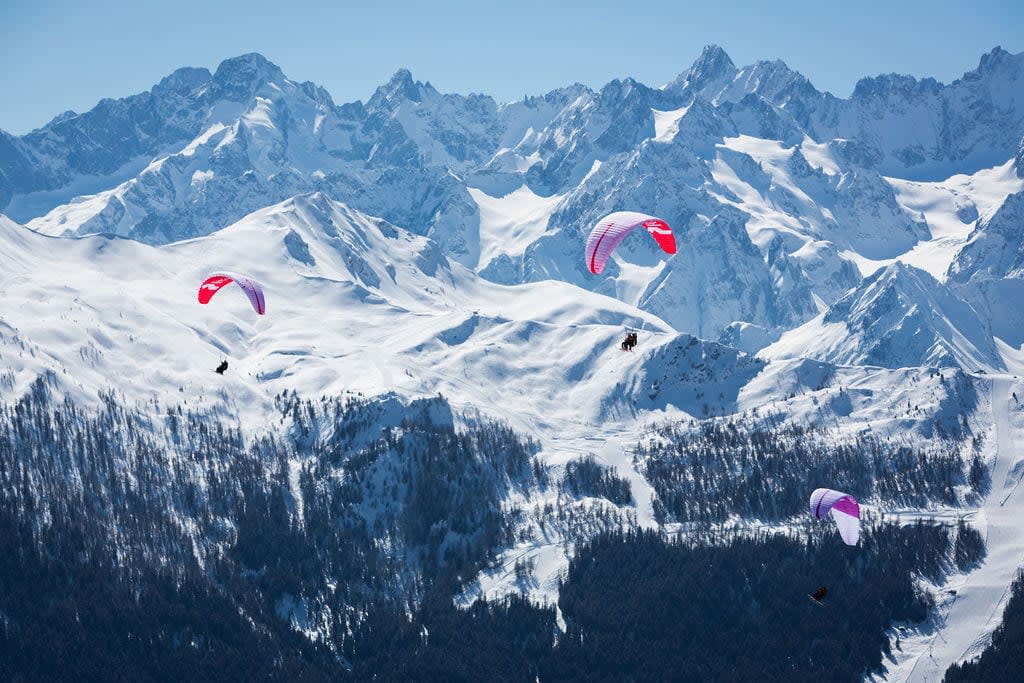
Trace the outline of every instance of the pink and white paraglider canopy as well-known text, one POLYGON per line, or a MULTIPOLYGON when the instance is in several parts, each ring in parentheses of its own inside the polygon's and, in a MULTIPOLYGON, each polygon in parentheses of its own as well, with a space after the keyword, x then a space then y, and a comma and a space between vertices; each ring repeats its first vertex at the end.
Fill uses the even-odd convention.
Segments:
POLYGON ((248 298, 254 310, 260 315, 264 315, 266 311, 265 296, 261 285, 252 278, 242 275, 226 272, 220 272, 211 275, 202 283, 198 291, 198 300, 200 304, 207 304, 218 291, 233 282, 241 288, 248 298))
POLYGON ((843 541, 848 545, 856 545, 859 539, 860 521, 860 512, 859 505, 855 498, 848 494, 831 489, 819 488, 814 491, 810 498, 810 512, 816 519, 821 519, 830 514, 835 522, 843 541))
POLYGON ((674 234, 666 222, 656 217, 636 212, 620 211, 611 214, 600 220, 590 233, 585 250, 587 265, 591 273, 600 274, 603 270, 608 259, 617 246, 622 242, 629 233, 641 226, 653 237, 664 252, 670 254, 675 254, 677 249, 674 234))

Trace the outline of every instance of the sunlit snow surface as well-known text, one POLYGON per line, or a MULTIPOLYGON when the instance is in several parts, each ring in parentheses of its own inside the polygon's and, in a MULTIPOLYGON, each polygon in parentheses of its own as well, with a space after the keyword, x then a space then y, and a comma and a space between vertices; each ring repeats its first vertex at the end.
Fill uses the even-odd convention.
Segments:
POLYGON ((502 197, 493 197, 478 189, 470 188, 469 192, 480 209, 480 231, 481 251, 478 270, 482 270, 499 255, 521 257, 528 246, 546 232, 550 216, 562 196, 540 197, 524 185, 502 197))
MULTIPOLYGON (((977 172, 973 175, 956 175, 944 181, 927 183, 887 178, 896 190, 898 200, 907 210, 925 216, 931 231, 931 239, 919 244, 909 252, 899 257, 899 261, 921 268, 941 281, 945 281, 949 267, 979 218, 988 216, 1000 207, 1008 195, 1024 190, 1024 180, 1016 175, 1011 161, 998 167, 977 172)), ((858 264, 865 275, 887 262, 859 259, 858 264)))

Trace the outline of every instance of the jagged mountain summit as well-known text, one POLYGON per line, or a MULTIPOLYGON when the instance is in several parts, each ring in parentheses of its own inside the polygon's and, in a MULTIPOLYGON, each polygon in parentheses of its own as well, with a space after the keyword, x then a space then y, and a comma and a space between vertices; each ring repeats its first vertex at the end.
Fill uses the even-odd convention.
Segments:
MULTIPOLYGON (((10 212, 16 219, 35 212, 34 196, 47 203, 62 192, 80 194, 67 159, 77 160, 78 154, 66 150, 80 137, 93 138, 93 128, 121 127, 140 118, 139 107, 154 120, 153 131, 132 129, 132 144, 119 147, 116 158, 102 159, 102 150, 90 145, 81 151, 88 166, 81 176, 113 171, 100 191, 51 210, 32 227, 49 234, 119 234, 157 245, 210 233, 261 207, 307 192, 325 190, 337 197, 351 197, 357 206, 423 232, 444 230, 444 214, 462 200, 459 222, 476 211, 466 192, 443 168, 428 168, 419 162, 414 144, 403 134, 399 125, 374 116, 360 103, 337 107, 326 92, 312 84, 289 81, 278 68, 259 55, 247 55, 223 62, 213 75, 200 71, 177 72, 150 93, 114 103, 115 114, 105 117, 98 111, 56 124, 53 131, 37 131, 16 142, 23 157, 36 157, 46 176, 15 178, 29 190, 27 204, 15 203, 10 212), (55 152, 47 145, 54 136, 66 149, 55 152)), ((463 245, 445 243, 449 253, 458 254, 463 245)))
POLYGON ((837 140, 850 159, 897 177, 938 180, 960 172, 972 172, 1002 163, 1022 127, 1021 109, 1024 102, 1024 56, 997 47, 981 57, 978 67, 947 85, 932 79, 890 74, 860 79, 848 100, 817 90, 805 76, 793 71, 781 60, 760 62, 738 69, 719 46, 707 46, 693 67, 667 86, 666 90, 691 94, 716 103, 740 103, 751 93, 770 103, 818 142, 837 140))

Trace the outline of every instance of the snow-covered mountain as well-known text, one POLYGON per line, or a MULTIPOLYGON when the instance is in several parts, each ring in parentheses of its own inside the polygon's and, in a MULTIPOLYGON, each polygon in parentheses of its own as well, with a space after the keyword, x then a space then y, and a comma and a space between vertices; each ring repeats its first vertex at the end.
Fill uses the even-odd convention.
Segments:
MULTIPOLYGON (((858 477, 867 510, 910 504, 906 519, 984 511, 1001 544, 974 584, 970 568, 930 575, 929 592, 954 581, 970 606, 964 622, 983 636, 995 625, 974 618, 997 607, 1016 567, 1009 512, 1018 509, 1019 427, 1024 321, 1017 305, 1024 271, 1024 57, 996 48, 953 84, 892 75, 861 80, 850 99, 836 99, 776 59, 738 68, 721 48, 710 46, 678 78, 658 89, 627 78, 594 90, 578 84, 506 104, 484 95, 445 94, 401 69, 366 101, 340 105, 313 83, 293 81, 258 53, 226 60, 216 70, 178 69, 148 92, 62 115, 27 136, 0 135, 0 416, 49 420, 41 406, 61 403, 61 420, 113 414, 167 451, 145 478, 177 531, 152 543, 189 543, 171 554, 207 567, 247 546, 236 491, 263 481, 290 533, 322 531, 303 511, 357 521, 363 573, 380 561, 389 597, 414 603, 431 580, 425 568, 457 557, 469 574, 446 578, 458 603, 518 593, 555 602, 575 547, 603 530, 801 529, 800 522, 759 499, 758 514, 687 518, 690 468, 633 453, 637 443, 680 444, 679 458, 700 457, 703 493, 747 491, 740 477, 771 443, 783 445, 758 483, 805 474, 858 477), (588 273, 581 254, 587 231, 604 214, 621 208, 655 213, 672 224, 680 249, 668 259, 641 232, 624 241, 600 278, 588 273), (237 481, 210 483, 206 465, 176 469, 170 463, 196 456, 176 430, 186 412, 195 425, 219 425, 244 465, 237 481), (232 287, 202 307, 193 298, 203 275, 225 269, 249 273, 266 286, 269 314, 259 318, 232 287), (853 459, 846 470, 822 470, 782 457, 804 431, 853 459), (445 481, 452 514, 432 525, 403 516, 433 503, 414 481, 432 473, 445 481), (471 467, 455 492, 449 470, 430 470, 436 438, 460 440, 471 467), (638 330, 640 344, 631 352, 619 348, 625 327, 638 330), (234 502, 211 513, 215 485, 234 502), (488 458, 488 437, 509 460, 488 458), (222 378, 211 371, 225 357, 231 368, 222 378), (932 480, 916 479, 915 457, 932 480)), ((307 558, 317 582, 267 589, 272 610, 311 643, 349 637, 365 615, 333 571, 307 558)), ((3 468, 39 495, 59 495, 57 467, 41 472, 3 468)), ((890 662, 894 679, 913 677, 927 631, 890 662)), ((116 452, 112 478, 141 467, 137 455, 116 452)), ((94 476, 79 458, 66 487, 94 476)), ((940 600, 942 614, 964 611, 940 600)), ((21 500, 13 484, 3 500, 21 500)))
POLYGON ((337 106, 323 89, 288 79, 274 64, 255 54, 224 61, 213 74, 203 69, 180 69, 146 93, 121 100, 106 100, 85 115, 69 113, 23 137, 5 136, 0 153, 0 210, 48 235, 114 233, 156 244, 207 234, 268 204, 314 190, 434 239, 449 256, 501 283, 525 282, 554 277, 616 295, 669 321, 681 331, 715 338, 733 323, 753 324, 774 333, 805 321, 857 284, 855 264, 896 258, 930 243, 930 226, 904 204, 882 172, 905 178, 935 177, 941 167, 969 173, 1003 163, 1018 151, 1020 139, 1020 58, 996 48, 976 69, 950 85, 888 77, 862 81, 849 101, 823 94, 781 62, 760 62, 738 70, 721 48, 710 46, 678 79, 658 90, 626 78, 594 91, 578 85, 503 105, 484 95, 442 94, 402 69, 366 101, 337 106), (606 279, 587 278, 573 245, 601 214, 633 206, 664 216, 702 253, 717 249, 719 269, 697 276, 691 259, 683 257, 656 268, 647 245, 627 244, 606 279), (484 204, 529 191, 544 207, 512 250, 479 213, 484 204), (751 256, 746 263, 726 263, 725 244, 751 256), (730 226, 724 242, 714 243, 723 226, 730 226), (937 131, 934 139, 917 139, 921 131, 937 131), (742 223, 750 239, 734 231, 742 223))
POLYGON ((894 368, 927 366, 932 367, 959 366, 972 369, 1004 369, 1003 361, 996 347, 988 322, 949 288, 922 270, 898 262, 874 273, 825 312, 807 323, 784 334, 780 340, 762 351, 766 358, 809 357, 840 365, 875 365, 894 368))
POLYGON ((431 231, 451 254, 476 254, 474 243, 464 244, 463 222, 472 222, 476 209, 464 187, 442 167, 425 167, 416 146, 397 123, 358 103, 337 107, 325 91, 311 84, 292 82, 262 56, 253 54, 225 61, 212 76, 203 70, 178 71, 149 93, 100 107, 85 115, 67 119, 20 139, 6 165, 14 167, 31 159, 48 172, 45 178, 18 176, 11 181, 14 190, 24 190, 7 210, 15 219, 37 218, 32 227, 47 234, 118 234, 157 244, 208 234, 265 205, 318 189, 349 200, 354 205, 424 233, 431 231), (94 130, 138 120, 141 106, 156 120, 153 131, 133 129, 136 141, 109 158, 92 145, 94 130), (79 136, 91 140, 81 151, 83 168, 69 166, 79 155, 78 149, 50 163, 50 144, 74 148, 79 136), (184 122, 177 121, 182 111, 189 113, 184 122), (117 115, 103 116, 112 106, 117 115), (126 149, 138 153, 129 160, 126 149))
MULTIPOLYGON (((601 366, 617 375, 629 369, 610 361, 622 326, 631 324, 667 338, 669 325, 626 304, 555 281, 516 286, 493 285, 448 259, 434 242, 314 193, 262 209, 213 235, 158 248, 109 235, 66 240, 32 233, 4 218, 2 321, 22 339, 46 350, 42 357, 25 358, 18 385, 24 387, 41 371, 70 372, 69 385, 96 390, 113 377, 134 377, 124 393, 135 400, 185 393, 189 400, 211 406, 224 398, 211 388, 207 375, 220 356, 230 357, 239 384, 231 387, 232 401, 267 401, 283 387, 300 386, 308 394, 357 390, 375 394, 385 387, 428 396, 440 391, 471 405, 486 406, 501 392, 521 396, 539 378, 522 370, 534 366, 549 375, 543 384, 555 385, 566 371, 555 357, 583 372, 601 366), (207 307, 195 305, 195 291, 204 275, 225 267, 225 263, 260 280, 268 291, 268 319, 254 317, 244 297, 223 293, 207 307), (55 260, 66 265, 58 269, 47 266, 55 260), (484 374, 467 381, 470 371, 484 374), (492 345, 504 350, 491 355, 492 345)), ((602 390, 577 383, 566 388, 581 395, 573 412, 600 401, 602 390)), ((537 397, 535 416, 566 407, 561 396, 537 397)), ((258 423, 260 411, 248 412, 258 423)))
POLYGON ((960 172, 970 173, 1003 162, 1008 148, 1015 143, 1022 126, 1021 107, 1024 94, 1024 56, 1011 54, 999 47, 982 56, 978 67, 948 85, 931 79, 891 74, 861 79, 848 100, 818 91, 806 77, 793 71, 781 60, 760 62, 738 69, 720 47, 708 46, 694 65, 667 86, 666 90, 697 95, 714 103, 741 102, 751 93, 768 102, 819 142, 835 139, 849 160, 898 177, 938 180, 960 172))
POLYGON ((992 322, 993 331, 1005 342, 1016 348, 1024 344, 1024 313, 1020 305, 1024 290, 1024 191, 1010 195, 998 210, 979 221, 949 271, 949 281, 992 322))
MULTIPOLYGON (((805 360, 768 362, 721 344, 674 332, 669 324, 626 303, 555 280, 517 285, 495 285, 449 259, 432 241, 313 192, 260 210, 213 234, 158 247, 103 234, 71 239, 40 235, 3 218, 0 287, 0 356, 5 397, 29 394, 40 376, 83 409, 99 409, 112 383, 119 400, 146 413, 151 406, 182 405, 209 419, 229 419, 255 438, 276 425, 280 397, 296 391, 305 397, 392 393, 413 399, 444 395, 461 423, 476 424, 480 415, 503 421, 537 441, 539 463, 558 478, 568 463, 596 450, 609 470, 625 479, 630 501, 563 500, 557 490, 517 492, 508 503, 524 508, 517 545, 506 552, 536 559, 536 584, 528 593, 550 599, 576 539, 610 524, 653 526, 652 490, 625 450, 652 417, 683 419, 742 414, 765 408, 793 420, 847 425, 853 431, 867 421, 883 434, 899 426, 927 441, 936 425, 957 416, 957 406, 974 402, 970 379, 945 383, 931 377, 908 392, 891 390, 907 381, 907 371, 849 368, 805 360), (244 297, 228 288, 205 307, 195 304, 195 291, 203 276, 228 264, 261 280, 268 293, 266 318, 255 316, 244 297), (619 350, 624 325, 640 329, 641 344, 632 353, 619 350), (926 408, 920 414, 893 416, 908 397, 926 408), (222 379, 211 371, 225 357, 231 366, 222 379)), ((516 584, 480 578, 480 592, 500 596, 516 584)), ((402 420, 392 400, 379 430, 402 420)))

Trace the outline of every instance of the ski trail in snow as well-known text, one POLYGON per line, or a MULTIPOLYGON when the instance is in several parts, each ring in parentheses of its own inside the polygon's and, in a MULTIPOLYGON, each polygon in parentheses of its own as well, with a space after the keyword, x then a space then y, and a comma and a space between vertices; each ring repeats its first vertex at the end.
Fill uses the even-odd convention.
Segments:
POLYGON ((643 528, 654 528, 658 525, 654 520, 652 502, 654 491, 649 483, 635 465, 632 454, 643 430, 638 423, 634 429, 604 430, 596 430, 582 435, 557 437, 545 443, 545 450, 555 453, 572 453, 572 458, 560 458, 566 462, 592 454, 601 463, 629 482, 634 501, 638 525, 643 528))
POLYGON ((304 527, 304 501, 300 484, 301 462, 297 459, 289 459, 288 464, 288 475, 289 491, 294 502, 295 511, 300 527, 304 527))
POLYGON ((640 433, 626 432, 608 433, 593 437, 601 441, 593 453, 597 459, 607 466, 616 471, 618 475, 629 482, 635 505, 638 526, 642 528, 656 528, 657 524, 654 519, 652 502, 654 491, 650 484, 637 468, 632 458, 633 448, 637 442, 640 433))
POLYGON ((995 456, 991 468, 991 489, 975 519, 976 526, 985 536, 987 553, 981 565, 970 573, 953 578, 945 587, 946 592, 956 591, 948 606, 938 608, 936 631, 925 640, 922 648, 906 647, 903 651, 916 650, 910 658, 889 674, 889 679, 912 682, 939 681, 951 664, 976 657, 988 646, 993 630, 1001 623, 1002 613, 1010 594, 1010 585, 1024 562, 1024 535, 1019 532, 1019 521, 1024 515, 1024 492, 1019 487, 1024 461, 1024 435, 1011 393, 1020 390, 1009 377, 993 378, 991 390, 992 411, 995 428, 995 456))

